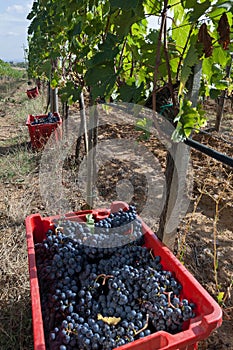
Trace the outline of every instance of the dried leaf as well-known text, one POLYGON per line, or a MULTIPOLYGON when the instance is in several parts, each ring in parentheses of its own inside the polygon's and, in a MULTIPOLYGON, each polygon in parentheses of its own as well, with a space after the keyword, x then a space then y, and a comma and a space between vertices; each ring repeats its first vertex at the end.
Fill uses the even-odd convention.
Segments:
POLYGON ((208 32, 206 23, 203 23, 200 28, 198 34, 198 41, 203 44, 204 48, 205 58, 206 56, 206 58, 211 56, 213 51, 212 38, 208 32))
POLYGON ((115 317, 104 317, 100 314, 97 315, 98 320, 101 320, 109 325, 117 325, 121 320, 120 316, 119 318, 115 317))
POLYGON ((220 37, 218 41, 218 43, 222 46, 224 50, 228 50, 229 49, 230 39, 230 27, 226 13, 223 13, 219 21, 217 29, 218 32, 220 37))

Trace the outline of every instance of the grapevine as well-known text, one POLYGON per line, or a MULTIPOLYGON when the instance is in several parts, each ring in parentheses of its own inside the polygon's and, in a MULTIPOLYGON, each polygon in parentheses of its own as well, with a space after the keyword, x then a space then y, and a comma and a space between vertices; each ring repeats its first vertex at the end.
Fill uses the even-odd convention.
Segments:
MULTIPOLYGON (((137 2, 137 7, 133 1, 126 3, 120 0, 104 1, 88 1, 84 3, 71 0, 67 3, 50 0, 45 3, 34 1, 32 9, 27 18, 31 21, 28 31, 29 45, 29 70, 31 75, 44 77, 50 81, 53 88, 58 87, 61 98, 71 104, 78 100, 81 92, 85 86, 90 89, 93 99, 102 98, 144 104, 149 96, 156 96, 156 92, 167 83, 171 93, 170 100, 175 108, 181 104, 181 108, 176 120, 177 130, 175 139, 180 140, 190 135, 192 131, 204 125, 204 118, 197 110, 183 109, 187 104, 183 100, 187 99, 186 84, 195 64, 202 61, 202 88, 200 93, 202 97, 217 96, 224 89, 232 90, 232 84, 231 79, 225 79, 225 70, 231 59, 232 45, 231 32, 233 5, 229 2, 218 1, 213 4, 208 0, 201 2, 168 0, 160 3, 155 1, 141 0, 137 2), (157 18, 162 18, 162 24, 160 29, 152 29, 148 27, 148 17, 157 18), (178 84, 178 96, 174 96, 172 88, 172 84, 178 84), (172 26, 166 30, 168 17, 172 17, 172 26), (57 61, 56 70, 52 70, 54 61, 57 61)), ((153 109, 157 110, 155 98, 153 109)))

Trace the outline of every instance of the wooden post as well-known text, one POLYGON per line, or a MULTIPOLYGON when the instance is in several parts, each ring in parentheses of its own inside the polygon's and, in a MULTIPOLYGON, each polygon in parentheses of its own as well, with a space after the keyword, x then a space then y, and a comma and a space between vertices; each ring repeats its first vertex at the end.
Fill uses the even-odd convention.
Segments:
POLYGON ((88 142, 87 163, 87 203, 89 208, 92 209, 94 205, 94 195, 95 197, 94 189, 96 177, 96 153, 97 137, 98 117, 98 113, 97 106, 93 104, 90 110, 89 122, 88 133, 88 142))
MULTIPOLYGON (((157 235, 169 249, 173 250, 175 242, 178 225, 180 220, 180 216, 185 209, 185 204, 187 205, 188 198, 186 197, 187 189, 187 181, 186 181, 190 158, 189 155, 189 148, 182 143, 178 144, 176 143, 172 143, 171 147, 168 151, 167 155, 165 175, 166 183, 165 203, 160 219, 157 235)), ((190 77, 187 83, 188 89, 188 98, 192 103, 193 108, 197 105, 199 91, 202 71, 202 65, 201 62, 193 67, 193 73, 190 77)))
MULTIPOLYGON (((58 103, 58 89, 56 88, 52 89, 51 86, 51 84, 49 84, 50 91, 49 89, 50 97, 50 112, 54 113, 58 113, 59 112, 58 103)), ((57 65, 58 63, 57 59, 51 61, 51 74, 50 81, 53 77, 54 72, 55 73, 57 69, 57 65)))
POLYGON ((187 201, 187 174, 189 163, 189 147, 181 143, 173 143, 167 154, 166 169, 165 173, 166 185, 165 202, 163 210, 160 217, 159 227, 157 235, 169 249, 173 250, 175 242, 177 230, 182 212, 186 209, 187 201))
POLYGON ((84 144, 86 155, 88 152, 88 139, 87 124, 86 111, 85 107, 84 98, 83 92, 81 92, 79 101, 80 111, 80 128, 78 138, 76 144, 75 161, 78 165, 79 160, 80 146, 81 146, 82 136, 84 139, 84 144))
POLYGON ((62 123, 63 130, 65 133, 66 137, 68 137, 68 126, 69 110, 69 106, 67 101, 66 101, 62 103, 62 113, 63 125, 62 123))
POLYGON ((57 88, 53 89, 50 86, 50 111, 53 113, 58 113, 58 90, 57 88))

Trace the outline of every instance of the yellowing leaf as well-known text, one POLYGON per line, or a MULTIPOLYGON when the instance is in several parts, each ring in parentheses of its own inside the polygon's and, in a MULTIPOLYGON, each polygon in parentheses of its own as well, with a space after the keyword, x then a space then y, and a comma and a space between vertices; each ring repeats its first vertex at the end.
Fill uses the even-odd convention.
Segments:
POLYGON ((222 44, 222 46, 224 50, 228 50, 229 49, 230 39, 230 27, 227 15, 225 14, 227 13, 223 13, 219 21, 218 25, 217 30, 220 36, 219 40, 218 41, 221 46, 222 44))
POLYGON ((203 23, 200 28, 198 34, 198 41, 203 44, 203 47, 205 55, 206 58, 211 56, 213 51, 213 47, 212 42, 213 38, 210 35, 207 29, 207 27, 206 23, 203 23))
POLYGON ((220 304, 223 302, 224 294, 226 293, 222 292, 219 292, 217 296, 218 303, 220 304))
POLYGON ((97 315, 98 320, 101 320, 109 325, 117 325, 121 320, 120 316, 119 318, 115 317, 104 317, 100 314, 97 315))

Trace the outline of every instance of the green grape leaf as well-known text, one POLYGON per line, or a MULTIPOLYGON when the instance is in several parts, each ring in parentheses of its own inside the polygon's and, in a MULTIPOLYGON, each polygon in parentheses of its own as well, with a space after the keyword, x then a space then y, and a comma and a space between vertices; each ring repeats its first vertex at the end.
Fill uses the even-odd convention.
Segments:
POLYGON ((186 0, 184 1, 183 2, 183 7, 187 9, 192 9, 196 6, 196 2, 198 1, 194 0, 186 0))
POLYGON ((220 90, 224 90, 228 88, 229 84, 229 80, 226 80, 223 79, 216 81, 215 85, 216 89, 220 90))
POLYGON ((71 37, 74 36, 80 35, 82 32, 82 22, 80 21, 77 23, 76 23, 72 29, 73 30, 70 30, 69 34, 71 37))
POLYGON ((110 4, 112 8, 119 8, 123 10, 130 10, 130 9, 134 10, 139 4, 143 2, 140 0, 126 0, 128 1, 122 0, 110 0, 110 4))
POLYGON ((184 7, 183 8, 181 1, 180 3, 176 1, 171 1, 171 5, 173 5, 173 8, 170 9, 173 11, 174 18, 174 22, 173 25, 175 29, 176 27, 176 23, 180 23, 184 21, 185 14, 184 7), (177 6, 174 6, 175 5, 177 6))
POLYGON ((199 62, 198 52, 195 46, 196 45, 191 45, 184 60, 183 66, 181 72, 181 76, 180 80, 184 87, 191 73, 191 68, 196 64, 199 62))
MULTIPOLYGON (((180 48, 184 47, 185 44, 187 40, 189 32, 190 26, 188 22, 187 25, 185 25, 181 27, 174 27, 172 33, 172 38, 176 44, 177 47, 180 48)), ((184 23, 186 23, 185 21, 184 23)))
POLYGON ((124 85, 120 86, 119 90, 119 98, 124 102, 129 102, 136 103, 141 100, 141 95, 143 91, 143 84, 142 84, 138 87, 137 88, 134 82, 132 85, 124 85))
POLYGON ((225 293, 223 292, 219 292, 217 296, 217 300, 220 305, 224 302, 223 301, 225 293))
POLYGON ((117 36, 121 38, 123 38, 128 35, 128 34, 133 23, 135 23, 136 18, 134 12, 131 10, 128 10, 124 11, 115 18, 114 21, 115 28, 117 29, 117 36))
POLYGON ((38 7, 39 4, 38 3, 34 1, 32 7, 31 11, 27 16, 26 18, 29 20, 31 20, 37 15, 38 7))
POLYGON ((213 56, 214 64, 218 64, 217 63, 223 66, 226 66, 229 60, 229 52, 225 50, 221 47, 216 47, 213 51, 213 56))
POLYGON ((209 17, 213 20, 214 20, 218 17, 222 15, 225 10, 223 9, 225 8, 221 8, 217 7, 218 8, 214 8, 209 15, 209 17))
POLYGON ((110 63, 111 65, 119 51, 119 47, 116 47, 116 43, 118 42, 118 38, 114 35, 110 33, 107 34, 105 41, 101 44, 99 46, 99 51, 96 52, 91 59, 86 62, 86 67, 91 68, 97 65, 102 65, 110 63))
POLYGON ((89 228, 92 233, 94 233, 95 221, 93 217, 93 214, 89 213, 91 214, 86 214, 86 224, 89 228))
POLYGON ((192 107, 192 102, 185 99, 184 98, 181 102, 179 113, 174 120, 174 122, 177 122, 177 126, 174 132, 173 131, 172 139, 174 142, 178 142, 182 141, 186 138, 189 137, 192 132, 193 131, 198 132, 200 128, 206 125, 206 119, 204 111, 201 110, 195 107, 192 107))
POLYGON ((215 99, 219 97, 221 93, 221 91, 217 89, 213 88, 211 88, 209 92, 209 95, 211 99, 215 99))
POLYGON ((116 56, 119 50, 120 49, 116 48, 114 49, 106 49, 105 51, 97 52, 90 60, 86 62, 86 66, 89 68, 91 68, 97 65, 107 64, 107 62, 112 62, 112 61, 116 56))
POLYGON ((211 1, 209 0, 207 0, 201 3, 196 3, 194 7, 193 6, 193 11, 190 12, 189 17, 190 21, 192 22, 196 22, 200 17, 204 15, 207 10, 211 7, 211 1))
POLYGON ((92 68, 91 68, 86 72, 85 77, 85 78, 87 85, 92 86, 97 85, 101 85, 101 83, 107 80, 115 74, 114 69, 115 68, 111 65, 99 65, 92 68))
POLYGON ((93 68, 88 69, 85 75, 85 79, 87 86, 91 87, 93 99, 95 99, 99 97, 99 96, 103 97, 107 97, 112 91, 116 82, 116 74, 113 66, 109 64, 110 65, 104 65, 96 66, 93 68))
POLYGON ((139 138, 142 140, 149 140, 151 134, 150 130, 151 126, 152 128, 153 122, 151 119, 147 118, 143 117, 145 118, 141 118, 136 121, 136 125, 135 129, 138 131, 142 131, 142 136, 139 138))
POLYGON ((71 105, 77 101, 78 100, 79 100, 82 89, 80 86, 78 88, 72 81, 68 81, 65 86, 61 87, 59 90, 59 95, 61 98, 62 102, 64 102, 68 101, 69 103, 69 105, 71 105))
POLYGON ((41 73, 45 73, 47 77, 50 77, 52 68, 51 62, 52 61, 49 60, 45 61, 43 64, 42 62, 39 70, 41 73))

